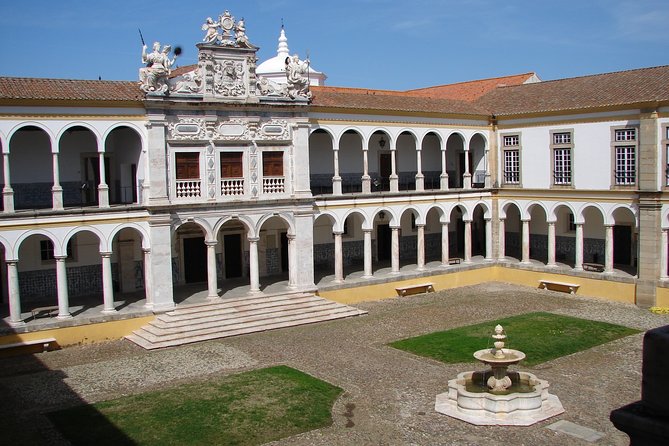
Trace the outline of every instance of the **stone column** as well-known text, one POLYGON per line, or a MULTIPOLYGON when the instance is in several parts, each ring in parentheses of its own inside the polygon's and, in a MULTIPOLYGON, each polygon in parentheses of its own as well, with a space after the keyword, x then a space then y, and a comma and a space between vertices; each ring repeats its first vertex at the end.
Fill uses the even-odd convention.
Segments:
POLYGON ((522 258, 521 263, 526 264, 532 263, 530 261, 530 220, 521 220, 522 224, 522 258))
POLYGON ((614 251, 613 230, 613 225, 605 225, 605 273, 613 273, 613 255, 614 251))
POLYGON ((464 261, 466 263, 472 263, 471 257, 472 249, 471 237, 471 233, 472 221, 470 220, 465 220, 464 223, 465 224, 464 231, 464 251, 465 249, 464 256, 465 256, 464 261))
POLYGON ((470 171, 469 158, 469 150, 464 150, 464 167, 465 171, 463 175, 463 187, 466 189, 471 189, 472 185, 472 176, 470 171))
POLYGON ((506 256, 505 253, 505 219, 501 218, 499 220, 499 256, 499 260, 504 260, 506 256))
POLYGON ((112 314, 117 312, 114 306, 114 299, 113 282, 111 260, 112 252, 100 252, 102 260, 102 271, 103 293, 103 300, 104 304, 102 313, 107 314, 112 314))
POLYGON ((145 299, 145 303, 144 307, 148 309, 152 309, 153 307, 152 281, 151 274, 151 250, 148 248, 143 248, 144 270, 144 281, 145 299))
POLYGON ((340 175, 339 168, 339 157, 338 153, 339 151, 339 147, 333 149, 334 169, 334 174, 332 179, 333 195, 342 195, 342 179, 340 175))
POLYGON ((287 234, 288 247, 288 261, 289 265, 288 278, 288 286, 294 289, 297 285, 296 275, 298 266, 297 261, 296 236, 292 234, 287 234))
POLYGON ((249 253, 250 293, 259 293, 260 291, 259 273, 258 254, 258 245, 259 237, 248 237, 249 245, 249 253))
POLYGON ((574 270, 583 270, 583 223, 575 223, 576 232, 575 249, 575 263, 574 270))
POLYGON ((205 242, 207 253, 207 276, 208 290, 207 299, 215 299, 219 297, 218 292, 217 273, 216 258, 216 254, 215 249, 218 243, 218 240, 210 240, 205 242))
POLYGON ((555 221, 547 221, 548 229, 548 235, 547 246, 548 252, 547 267, 557 267, 556 260, 556 236, 555 221))
POLYGON ((666 229, 662 229, 661 237, 660 256, 660 279, 665 280, 669 279, 669 275, 667 271, 668 267, 668 257, 669 229, 664 228, 666 229))
POLYGON ((10 319, 9 324, 13 327, 23 326, 25 323, 22 318, 21 313, 20 290, 18 276, 18 268, 17 266, 18 260, 7 260, 7 276, 8 286, 10 319))
POLYGON ((424 231, 425 225, 416 225, 417 231, 417 270, 425 270, 425 248, 424 231))
POLYGON ((173 295, 171 219, 169 214, 154 215, 150 217, 149 225, 149 229, 151 245, 151 253, 148 259, 150 262, 150 275, 149 280, 156 278, 149 283, 152 283, 148 290, 151 294, 150 302, 154 311, 167 311, 173 309, 175 305, 173 295))
POLYGON ((100 183, 98 186, 98 200, 100 208, 109 208, 109 188, 106 181, 105 160, 104 156, 105 152, 103 151, 99 153, 99 161, 100 179, 100 183))
POLYGON ((335 257, 334 261, 335 265, 334 266, 335 276, 334 281, 339 283, 344 281, 343 262, 343 249, 342 232, 334 232, 334 253, 335 257))
POLYGON ((368 149, 366 144, 362 147, 363 151, 363 165, 362 188, 362 193, 371 193, 371 178, 369 175, 368 149))
POLYGON ((67 280, 66 264, 65 261, 68 256, 55 256, 56 264, 56 274, 57 286, 58 304, 59 310, 57 318, 60 319, 68 319, 72 317, 69 311, 69 300, 67 280))
POLYGON ((363 278, 370 278, 373 276, 372 269, 372 229, 363 229, 364 239, 364 271, 363 278))
POLYGON ((53 210, 61 210, 64 208, 63 203, 63 191, 62 187, 60 183, 59 166, 59 156, 58 152, 53 152, 52 155, 53 182, 52 189, 52 206, 53 210))
POLYGON ((14 193, 11 186, 10 171, 9 153, 5 152, 3 155, 3 173, 4 177, 3 198, 4 212, 8 213, 10 212, 14 212, 14 193))
POLYGON ((485 219, 485 234, 486 240, 485 261, 492 261, 492 223, 490 218, 485 219))
POLYGON ((400 243, 399 239, 400 229, 399 227, 392 227, 391 230, 391 274, 399 274, 400 270, 400 243))
POLYGON ((396 160, 396 143, 394 139, 390 140, 391 160, 391 174, 389 178, 390 186, 390 192, 396 192, 399 190, 398 183, 398 178, 396 166, 397 165, 396 160))
POLYGON ((415 177, 415 185, 416 183, 415 190, 418 191, 424 191, 424 176, 422 172, 422 162, 421 157, 422 150, 417 149, 416 153, 417 159, 417 173, 415 177))
POLYGON ((446 223, 442 223, 441 228, 441 260, 442 266, 449 266, 449 224, 447 221, 446 223))
POLYGON ((444 146, 441 149, 441 164, 440 187, 441 190, 448 190, 449 186, 448 185, 447 160, 446 153, 446 146, 444 142, 444 146))

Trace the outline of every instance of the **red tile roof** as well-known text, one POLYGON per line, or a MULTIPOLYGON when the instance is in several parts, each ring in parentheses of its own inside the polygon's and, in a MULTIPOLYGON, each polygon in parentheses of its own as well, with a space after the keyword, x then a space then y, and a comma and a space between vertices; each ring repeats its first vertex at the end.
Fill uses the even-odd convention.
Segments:
POLYGON ((501 86, 520 85, 537 75, 533 72, 521 74, 463 82, 438 86, 409 90, 406 93, 411 95, 445 99, 451 99, 469 101, 474 101, 489 92, 501 86))
POLYGON ((140 101, 144 100, 144 95, 140 90, 137 82, 119 81, 90 80, 52 79, 32 78, 0 77, 0 100, 36 100, 55 101, 60 100, 83 101, 112 101, 116 102, 133 101, 140 101))
POLYGON ((484 107, 464 101, 445 99, 412 96, 402 92, 395 92, 384 90, 354 89, 350 88, 328 87, 323 86, 317 87, 312 86, 311 90, 313 94, 312 107, 319 107, 353 109, 398 112, 412 112, 446 114, 464 114, 483 115, 490 114, 484 107))
POLYGON ((552 81, 497 88, 484 95, 475 103, 488 109, 497 116, 576 110, 609 107, 631 106, 642 104, 669 103, 669 66, 662 66, 556 80, 552 81))

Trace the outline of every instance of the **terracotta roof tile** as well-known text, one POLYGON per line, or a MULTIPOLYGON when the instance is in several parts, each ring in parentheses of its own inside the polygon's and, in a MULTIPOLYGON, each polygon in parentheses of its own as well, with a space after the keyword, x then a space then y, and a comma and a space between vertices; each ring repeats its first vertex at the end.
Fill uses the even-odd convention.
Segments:
POLYGON ((498 116, 585 109, 631 105, 652 102, 669 102, 669 65, 579 77, 497 88, 482 97, 475 103, 488 109, 498 116))
POLYGON ((326 107, 385 111, 416 112, 447 114, 466 114, 481 115, 489 114, 485 108, 468 102, 448 99, 437 99, 407 95, 403 92, 395 92, 384 90, 376 90, 330 87, 321 86, 316 88, 312 86, 311 91, 313 92, 312 107, 326 107))
POLYGON ((0 100, 61 100, 84 101, 142 101, 145 97, 140 90, 137 82, 121 81, 89 80, 54 79, 6 77, 0 77, 0 100))
POLYGON ((405 93, 412 95, 445 99, 451 99, 469 101, 474 101, 490 91, 501 86, 520 85, 537 75, 532 72, 522 74, 493 78, 470 81, 418 89, 409 90, 405 93))

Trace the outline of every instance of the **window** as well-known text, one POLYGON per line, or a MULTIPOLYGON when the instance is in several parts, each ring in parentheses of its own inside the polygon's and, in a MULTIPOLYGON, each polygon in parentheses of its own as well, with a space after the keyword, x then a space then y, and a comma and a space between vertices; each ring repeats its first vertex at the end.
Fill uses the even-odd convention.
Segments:
POLYGON ((638 140, 636 128, 624 127, 626 128, 613 128, 613 159, 614 173, 613 184, 616 186, 630 186, 636 184, 636 156, 638 140))
POLYGON ((185 152, 180 152, 175 154, 176 174, 176 179, 181 180, 187 180, 198 179, 200 178, 199 167, 199 153, 185 152))
POLYGON ((263 176, 267 177, 270 176, 283 176, 283 152, 263 152, 263 176))
MULTIPOLYGON (((40 240, 40 256, 42 261, 50 261, 55 259, 54 254, 54 249, 53 244, 51 240, 40 240)), ((74 259, 73 253, 72 240, 70 240, 67 245, 67 258, 74 259)))
POLYGON ((572 154, 573 144, 572 131, 551 131, 551 142, 553 174, 553 185, 558 186, 568 186, 572 185, 572 154))
POLYGON ((503 135, 503 183, 508 184, 516 185, 520 184, 520 135, 503 135))
POLYGON ((221 178, 239 178, 243 177, 243 152, 223 152, 220 154, 221 174, 221 178))
POLYGON ((665 186, 669 186, 669 125, 664 128, 662 145, 664 148, 664 165, 665 169, 664 173, 665 177, 665 186))

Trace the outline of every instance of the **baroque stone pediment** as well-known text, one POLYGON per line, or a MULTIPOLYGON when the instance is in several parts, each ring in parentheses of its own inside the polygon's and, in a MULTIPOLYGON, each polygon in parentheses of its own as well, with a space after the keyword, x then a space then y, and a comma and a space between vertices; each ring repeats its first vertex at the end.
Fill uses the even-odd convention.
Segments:
POLYGON ((177 141, 267 141, 286 142, 292 139, 291 128, 288 121, 273 119, 261 122, 235 118, 227 120, 210 121, 200 117, 189 117, 169 122, 167 126, 168 140, 177 141))

